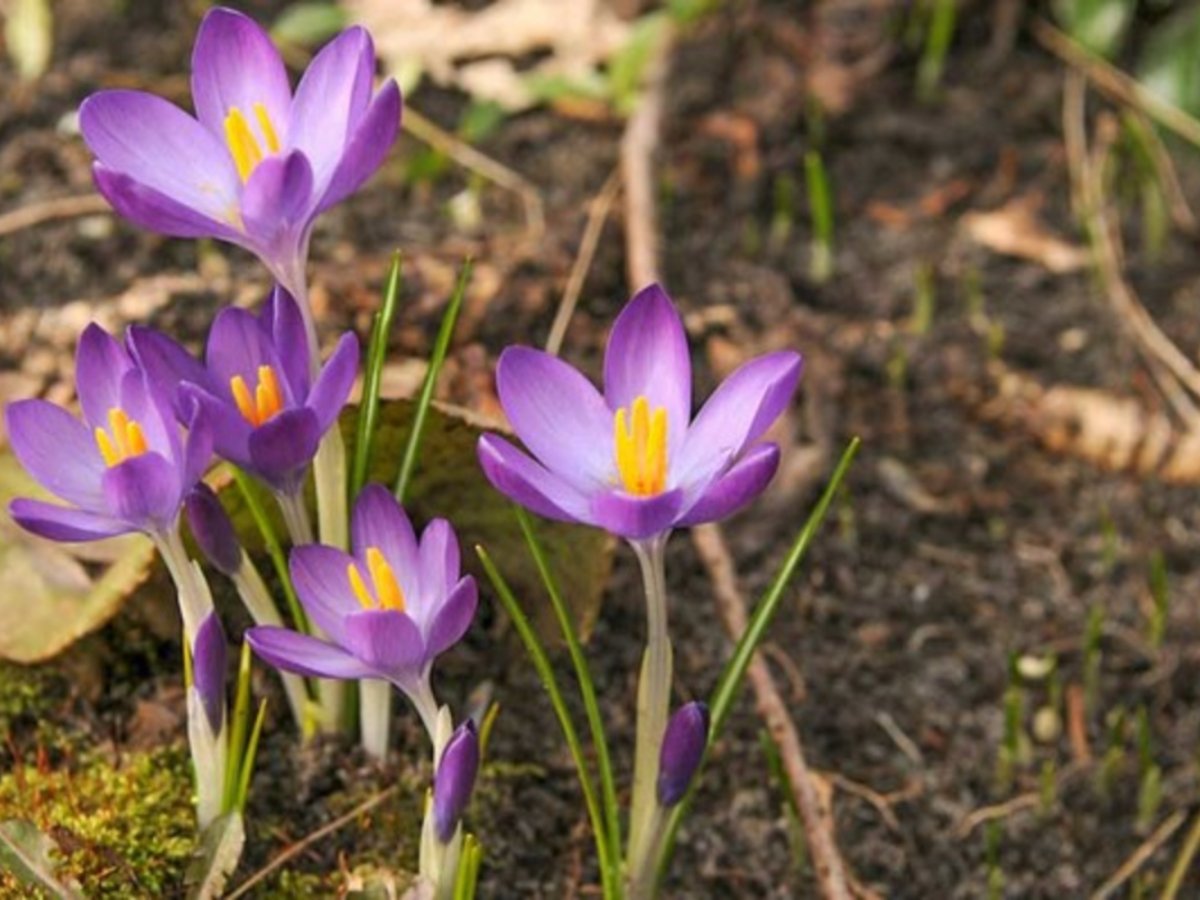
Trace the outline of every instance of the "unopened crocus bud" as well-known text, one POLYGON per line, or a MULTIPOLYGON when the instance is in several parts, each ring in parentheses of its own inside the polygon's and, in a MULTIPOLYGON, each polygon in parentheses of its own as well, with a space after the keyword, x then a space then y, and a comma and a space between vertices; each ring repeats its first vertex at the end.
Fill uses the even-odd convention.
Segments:
POLYGON ((709 718, 707 706, 700 702, 691 702, 678 709, 668 723, 661 750, 657 789, 659 802, 665 808, 673 807, 683 798, 703 756, 708 734, 709 718))
POLYGON ((222 728, 225 703, 225 686, 227 646, 224 633, 217 615, 214 611, 205 618, 198 629, 192 650, 192 684, 200 699, 213 734, 219 734, 222 728))
POLYGON ((186 513, 190 529, 200 549, 213 566, 227 576, 233 577, 243 565, 243 551, 232 523, 214 491, 207 484, 199 483, 188 496, 185 502, 186 513))
POLYGON ((444 749, 434 780, 433 797, 435 833, 442 844, 450 843, 472 794, 480 760, 478 737, 474 723, 469 720, 456 730, 444 749))

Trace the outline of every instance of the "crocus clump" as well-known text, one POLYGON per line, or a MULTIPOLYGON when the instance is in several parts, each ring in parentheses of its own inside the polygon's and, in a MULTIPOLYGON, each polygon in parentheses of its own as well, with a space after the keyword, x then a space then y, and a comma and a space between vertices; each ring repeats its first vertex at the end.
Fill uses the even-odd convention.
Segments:
POLYGON ((358 341, 351 332, 343 335, 325 366, 311 378, 304 326, 298 305, 286 291, 276 287, 258 315, 239 308, 227 308, 218 314, 209 333, 203 365, 167 336, 147 328, 131 328, 131 345, 138 360, 164 383, 174 385, 175 406, 180 412, 198 410, 201 418, 211 426, 215 453, 260 479, 280 495, 297 495, 325 433, 333 426, 350 393, 358 365, 358 341))
POLYGON ((683 324, 666 292, 655 283, 636 294, 614 324, 605 355, 603 395, 576 369, 549 354, 526 347, 510 347, 500 356, 496 378, 500 402, 527 454, 497 435, 485 435, 479 442, 479 461, 492 484, 515 501, 548 518, 593 524, 629 540, 645 540, 677 528, 720 519, 738 510, 762 492, 779 466, 779 448, 759 439, 789 403, 802 372, 800 354, 783 350, 751 360, 730 375, 695 416, 691 415, 692 371, 683 324))
POLYGON ((193 50, 191 83, 195 117, 158 96, 134 90, 106 90, 89 97, 80 109, 80 130, 96 158, 94 175, 97 187, 119 213, 143 228, 178 237, 210 237, 241 245, 257 255, 280 282, 302 297, 309 240, 316 216, 353 193, 381 165, 399 127, 401 97, 394 80, 374 91, 375 54, 370 36, 362 28, 349 28, 324 47, 312 61, 293 94, 283 61, 267 33, 249 17, 227 8, 210 10, 201 24, 193 50))
POLYGON ((201 476, 211 457, 212 440, 208 429, 190 408, 184 418, 190 427, 184 435, 173 411, 168 392, 136 364, 126 347, 94 323, 83 332, 76 353, 76 387, 82 411, 82 421, 56 405, 37 398, 8 405, 5 418, 13 450, 25 469, 45 488, 70 505, 65 506, 27 498, 13 500, 10 510, 15 521, 33 533, 59 541, 89 541, 140 530, 162 540, 175 529, 184 497, 201 476))

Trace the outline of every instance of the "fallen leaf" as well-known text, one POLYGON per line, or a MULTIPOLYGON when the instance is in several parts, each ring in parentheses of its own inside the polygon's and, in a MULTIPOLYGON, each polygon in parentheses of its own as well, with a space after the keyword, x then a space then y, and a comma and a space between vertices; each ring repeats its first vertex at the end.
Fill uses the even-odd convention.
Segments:
POLYGON ((1057 275, 1081 270, 1089 264, 1090 256, 1086 248, 1069 242, 1051 232, 1037 214, 1042 199, 1036 195, 1030 194, 1014 199, 996 210, 970 212, 963 216, 961 222, 969 237, 977 243, 1000 254, 1026 259, 1040 264, 1057 275))

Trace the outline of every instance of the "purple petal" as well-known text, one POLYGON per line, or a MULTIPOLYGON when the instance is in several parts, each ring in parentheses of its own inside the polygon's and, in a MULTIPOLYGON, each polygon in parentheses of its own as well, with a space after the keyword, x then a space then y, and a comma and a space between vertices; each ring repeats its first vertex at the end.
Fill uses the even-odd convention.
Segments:
POLYGON ((617 491, 605 491, 592 498, 592 522, 611 533, 629 540, 641 540, 661 534, 672 528, 682 506, 684 495, 682 490, 675 489, 652 497, 640 497, 617 491))
POLYGON ((324 193, 345 151, 346 145, 365 113, 373 88, 374 50, 370 36, 362 28, 354 27, 342 32, 319 52, 305 72, 297 88, 292 108, 289 135, 289 146, 303 151, 311 163, 318 195, 324 193))
POLYGON ((427 525, 421 537, 419 550, 420 562, 420 587, 422 608, 431 608, 442 602, 459 579, 460 569, 460 551, 457 538, 450 524, 445 519, 435 519, 427 525))
POLYGON ((201 483, 191 490, 185 501, 185 511, 192 536, 206 559, 216 568, 227 576, 232 577, 242 568, 244 552, 229 516, 215 493, 207 484, 201 483))
POLYGON ((213 447, 217 455, 243 468, 250 466, 249 438, 253 428, 231 402, 213 396, 195 385, 185 383, 180 388, 181 403, 195 407, 197 417, 204 421, 211 434, 213 447))
POLYGON ((219 220, 139 181, 133 176, 98 163, 93 164, 93 176, 97 188, 118 214, 139 227, 158 233, 177 238, 202 238, 211 237, 249 247, 250 242, 237 223, 236 213, 237 207, 231 202, 219 220))
POLYGON ((341 158, 319 203, 317 212, 328 209, 357 190, 383 163, 399 129, 402 104, 400 89, 394 81, 389 80, 378 92, 346 145, 341 158))
POLYGON ((703 406, 688 431, 671 478, 672 484, 684 484, 714 471, 723 461, 738 455, 750 444, 757 440, 788 406, 802 372, 802 358, 794 352, 781 351, 754 359, 742 365, 723 382, 703 406))
POLYGON ((596 389, 583 375, 558 358, 526 347, 510 347, 502 353, 497 366, 496 381, 500 401, 518 437, 538 460, 549 469, 581 489, 606 484, 615 471, 612 414, 596 389))
POLYGON ((198 121, 164 99, 141 91, 111 90, 97 93, 85 100, 80 109, 80 127, 86 142, 104 167, 127 176, 156 192, 215 221, 226 221, 230 210, 236 210, 239 193, 238 177, 227 148, 198 121))
POLYGON ((317 452, 321 435, 315 415, 306 409, 284 411, 251 431, 248 441, 250 468, 253 472, 277 490, 290 492, 298 487, 317 452))
MULTIPOLYGON (((281 364, 269 333, 262 323, 249 311, 237 308, 226 308, 217 315, 210 330, 206 348, 206 364, 222 399, 232 400, 231 380, 235 377, 241 376, 252 393, 258 382, 257 369, 265 364, 281 374, 281 364)), ((289 385, 281 384, 292 406, 298 400, 290 396, 289 385)))
POLYGON ((9 512, 14 521, 27 530, 42 537, 57 541, 70 542, 94 541, 138 530, 128 523, 99 513, 85 511, 25 498, 17 498, 10 503, 9 512))
POLYGON ((338 342, 333 353, 319 373, 306 402, 307 406, 316 414, 322 434, 334 425, 351 392, 357 372, 359 359, 359 349, 357 337, 348 331, 338 342))
POLYGON ((418 599, 421 591, 418 546, 410 520, 389 490, 378 484, 371 484, 364 487, 355 502, 351 520, 351 542, 356 558, 365 566, 366 552, 369 547, 378 548, 392 569, 407 600, 418 599))
POLYGON ((478 440, 477 457, 487 478, 496 489, 519 504, 544 517, 561 521, 576 522, 590 520, 590 508, 588 498, 576 488, 548 470, 504 439, 492 434, 485 434, 478 440))
POLYGON ((146 373, 142 369, 131 368, 121 381, 119 405, 131 419, 139 423, 149 449, 165 456, 172 464, 183 464, 183 446, 179 426, 174 414, 170 397, 166 390, 148 380, 146 373))
POLYGON ((443 845, 450 842, 470 801, 480 763, 479 743, 474 724, 469 719, 452 734, 443 752, 435 774, 433 790, 433 806, 435 830, 438 839, 443 845))
POLYGON ((261 132, 255 111, 255 104, 262 104, 279 139, 283 140, 287 133, 291 94, 287 73, 281 58, 267 33, 253 20, 238 11, 217 7, 206 14, 199 28, 193 50, 191 88, 198 118, 213 135, 223 142, 226 117, 232 108, 238 108, 246 118, 263 150, 267 152, 267 138, 261 132))
POLYGON ((105 471, 102 481, 106 502, 114 515, 146 531, 160 531, 170 527, 177 517, 182 501, 179 473, 167 458, 156 452, 149 452, 131 458, 105 471))
POLYGON ((355 598, 348 579, 348 568, 353 562, 353 557, 340 549, 318 544, 296 546, 290 554, 289 567, 296 592, 308 615, 319 628, 340 644, 345 642, 344 622, 346 617, 362 609, 355 598))
POLYGON ((459 642, 469 628, 473 620, 477 606, 477 586, 473 577, 465 576, 436 609, 426 637, 426 652, 430 660, 459 642))
POLYGON ((218 617, 215 612, 210 612, 198 628, 192 649, 193 685, 200 697, 213 732, 218 735, 221 729, 225 706, 225 690, 227 650, 226 639, 218 617))
POLYGON ((188 432, 184 446, 183 471, 183 488, 189 489, 201 480, 212 460, 214 441, 212 424, 209 418, 194 404, 188 420, 188 432))
POLYGON ((386 675, 394 682, 406 683, 425 665, 426 657, 424 643, 416 623, 406 614, 392 610, 365 610, 350 615, 345 621, 345 647, 367 666, 386 675))
POLYGON ((287 629, 273 626, 257 626, 246 630, 246 639, 257 654, 266 662, 280 670, 306 676, 346 679, 379 678, 382 674, 375 671, 343 649, 328 642, 287 629))
POLYGON ((189 417, 182 415, 183 406, 180 401, 178 388, 184 381, 196 384, 211 392, 216 389, 215 383, 202 363, 172 338, 154 329, 135 325, 130 327, 127 336, 127 344, 138 365, 144 369, 151 380, 170 388, 177 417, 184 421, 189 417))
POLYGON ((767 443, 752 448, 726 472, 722 474, 709 485, 677 523, 681 526, 689 526, 722 519, 732 514, 761 494, 773 477, 779 465, 780 453, 778 445, 767 443))
POLYGON ((24 468, 47 490, 74 505, 95 509, 103 506, 101 483, 105 466, 92 436, 87 427, 60 407, 40 399, 31 399, 11 403, 6 410, 6 424, 12 449, 24 468))
POLYGON ((75 366, 77 391, 85 419, 90 425, 107 427, 109 410, 121 406, 121 382, 133 365, 128 354, 118 341, 95 323, 91 323, 84 330, 77 345, 75 366))
POLYGON ((260 318, 271 335, 283 369, 283 375, 290 385, 292 396, 299 398, 308 397, 310 380, 308 338, 303 316, 294 298, 282 286, 276 285, 264 304, 260 318))
POLYGON ((658 800, 663 807, 669 808, 682 800, 693 777, 703 758, 708 735, 709 715, 707 706, 700 702, 691 702, 681 707, 669 720, 661 747, 657 788, 658 800))
POLYGON ((241 204, 241 215, 248 234, 253 235, 267 246, 291 233, 300 233, 312 193, 312 171, 308 161, 300 151, 293 151, 285 155, 268 157, 255 167, 244 188, 241 204))
POLYGON ((655 283, 638 292, 620 313, 609 336, 604 363, 605 399, 613 411, 630 406, 639 395, 649 399, 651 408, 664 407, 667 411, 669 452, 673 455, 680 448, 691 414, 691 362, 683 323, 671 300, 661 286, 655 283))

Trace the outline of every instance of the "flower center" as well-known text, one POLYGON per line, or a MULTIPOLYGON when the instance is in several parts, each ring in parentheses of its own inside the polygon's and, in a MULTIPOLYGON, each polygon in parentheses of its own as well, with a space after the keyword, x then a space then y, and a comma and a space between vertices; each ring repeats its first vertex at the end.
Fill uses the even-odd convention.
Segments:
POLYGON ((253 395, 242 376, 234 376, 230 381, 231 392, 240 413, 251 425, 258 427, 280 412, 282 408, 282 396, 277 376, 273 368, 268 365, 260 365, 257 370, 257 384, 253 395))
POLYGON ((278 153, 281 147, 278 137, 264 104, 257 102, 252 105, 252 111, 258 126, 259 132, 266 146, 266 154, 254 133, 246 116, 239 107, 231 107, 224 121, 226 141, 238 173, 243 183, 247 181, 255 168, 268 154, 278 153))
POLYGON ((374 590, 369 589, 357 562, 351 562, 347 568, 347 574, 350 585, 361 606, 366 610, 377 609, 393 610, 403 612, 406 608, 405 598, 393 571, 380 550, 376 547, 369 547, 366 552, 367 567, 374 590))
POLYGON ((119 407, 110 408, 108 415, 109 431, 98 425, 94 430, 95 441, 107 467, 113 467, 131 458, 139 456, 147 452, 148 448, 144 433, 139 423, 131 418, 119 407))
POLYGON ((634 401, 631 409, 623 407, 616 412, 614 419, 614 443, 617 469, 620 481, 628 493, 638 496, 654 496, 664 492, 667 475, 667 413, 665 407, 656 407, 652 412, 646 396, 638 396, 634 401))

